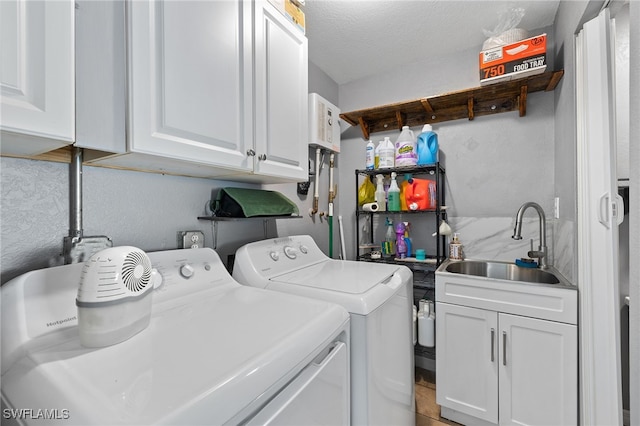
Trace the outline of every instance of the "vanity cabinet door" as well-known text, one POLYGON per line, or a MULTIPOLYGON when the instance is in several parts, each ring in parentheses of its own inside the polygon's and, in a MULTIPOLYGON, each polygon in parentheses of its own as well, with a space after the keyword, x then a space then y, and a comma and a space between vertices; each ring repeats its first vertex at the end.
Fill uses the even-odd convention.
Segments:
POLYGON ((252 144, 251 26, 249 26, 252 2, 230 1, 133 1, 129 3, 129 67, 130 127, 129 150, 136 153, 156 155, 189 162, 247 171, 253 171, 252 159, 247 153, 252 144))
POLYGON ((497 350, 498 316, 496 312, 444 303, 437 303, 436 312, 436 369, 437 381, 436 400, 438 404, 468 415, 494 423, 498 423, 498 355, 497 350))
POLYGON ((19 155, 35 155, 73 143, 74 135, 74 1, 55 1, 0 0, 1 56, 2 70, 0 74, 2 119, 0 125, 2 132, 2 154, 19 155))
POLYGON ((577 402, 578 388, 577 373, 578 369, 577 348, 577 327, 573 325, 506 314, 499 314, 499 354, 500 424, 537 425, 559 424, 566 425, 576 425, 578 409, 577 402))

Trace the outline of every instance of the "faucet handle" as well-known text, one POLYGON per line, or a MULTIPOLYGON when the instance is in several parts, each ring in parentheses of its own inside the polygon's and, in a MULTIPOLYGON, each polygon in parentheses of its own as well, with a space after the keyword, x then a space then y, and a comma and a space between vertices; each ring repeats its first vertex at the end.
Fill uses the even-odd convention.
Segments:
POLYGON ((531 251, 534 251, 534 240, 532 239, 530 239, 530 247, 531 251))

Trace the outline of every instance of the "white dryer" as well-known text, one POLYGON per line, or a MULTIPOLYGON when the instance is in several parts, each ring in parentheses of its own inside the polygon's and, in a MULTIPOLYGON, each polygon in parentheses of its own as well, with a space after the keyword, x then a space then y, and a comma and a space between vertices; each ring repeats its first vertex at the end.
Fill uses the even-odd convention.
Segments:
POLYGON ((190 249, 148 253, 152 264, 157 271, 150 322, 147 328, 122 343, 100 348, 87 348, 80 345, 75 301, 83 263, 34 271, 21 276, 2 286, 2 368, 1 387, 3 424, 136 424, 203 424, 212 425, 235 424, 348 424, 350 419, 349 392, 349 315, 343 307, 334 304, 242 286, 233 280, 212 249, 190 249))
POLYGON ((352 425, 415 425, 415 409, 414 370, 412 272, 405 266, 328 259, 308 234, 249 243, 236 252, 233 276, 239 283, 341 304, 351 313, 351 371, 352 425))

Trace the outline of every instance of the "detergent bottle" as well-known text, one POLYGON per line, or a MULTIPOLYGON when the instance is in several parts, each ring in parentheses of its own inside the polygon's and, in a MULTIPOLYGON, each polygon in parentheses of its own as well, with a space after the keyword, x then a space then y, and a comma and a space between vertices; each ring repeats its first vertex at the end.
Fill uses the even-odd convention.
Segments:
POLYGON ((406 245, 407 250, 406 251, 406 255, 407 257, 411 257, 413 252, 412 251, 412 241, 409 235, 409 222, 404 222, 405 228, 405 230, 403 238, 406 245))
POLYGON ((402 130, 395 144, 395 163, 396 167, 411 166, 415 166, 417 163, 416 139, 413 132, 410 130, 409 126, 403 126, 402 130))
POLYGON ((408 180, 408 184, 405 190, 405 196, 407 204, 409 210, 413 211, 418 210, 427 210, 434 207, 431 203, 432 199, 435 203, 435 199, 432 197, 435 192, 435 182, 430 180, 412 178, 408 180))
POLYGON ((435 164, 438 160, 438 138, 436 133, 432 130, 432 126, 426 123, 423 128, 417 139, 417 165, 426 165, 435 164))
POLYGON ((377 185, 376 190, 374 195, 375 201, 378 205, 378 211, 386 211, 386 194, 384 188, 384 176, 381 174, 377 174, 376 177, 377 181, 377 185))
POLYGON ((395 164, 394 159, 395 155, 395 151, 394 146, 389 137, 385 137, 383 141, 380 142, 379 148, 379 168, 393 168, 395 164))
POLYGON ((390 211, 400 211, 400 189, 397 184, 396 177, 397 176, 396 172, 391 172, 391 179, 390 186, 387 193, 387 197, 388 201, 387 210, 390 211))
POLYGON ((403 222, 398 222, 395 228, 396 238, 396 249, 395 253, 397 258, 403 259, 407 257, 407 248, 406 243, 404 239, 404 234, 406 229, 403 222))
POLYGON ((369 140, 366 146, 366 154, 365 159, 366 169, 369 170, 374 169, 375 163, 375 147, 372 141, 370 140, 369 140))

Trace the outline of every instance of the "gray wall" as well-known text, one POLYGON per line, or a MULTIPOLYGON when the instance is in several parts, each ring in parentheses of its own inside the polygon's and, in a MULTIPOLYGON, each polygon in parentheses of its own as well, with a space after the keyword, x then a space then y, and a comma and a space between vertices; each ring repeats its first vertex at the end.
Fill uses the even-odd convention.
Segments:
MULTIPOLYGON (((318 181, 319 189, 319 211, 328 211, 329 171, 329 154, 327 153, 321 160, 320 177, 311 177, 308 195, 297 194, 297 185, 282 184, 265 185, 265 189, 277 190, 296 202, 299 206, 300 213, 303 217, 299 219, 289 220, 278 220, 276 223, 278 235, 284 236, 289 235, 310 234, 325 254, 329 255, 329 229, 328 220, 318 214, 310 217, 309 212, 313 205, 314 186, 318 181)), ((337 106, 339 105, 338 86, 329 76, 313 63, 309 63, 309 93, 317 93, 328 101, 337 106)), ((339 247, 338 224, 337 213, 333 219, 334 225, 334 234, 333 257, 338 259, 340 252, 339 247)), ((309 154, 311 170, 315 170, 315 148, 309 148, 309 154)), ((338 185, 338 192, 345 190, 342 182, 338 182, 337 171, 334 175, 334 184, 338 185)), ((336 157, 336 167, 339 167, 343 155, 339 153, 336 157)), ((334 202, 336 212, 338 208, 337 198, 334 202)))
MULTIPOLYGON (((205 205, 214 191, 223 186, 241 186, 230 182, 127 171, 85 166, 83 170, 83 227, 85 236, 105 235, 111 237, 114 245, 132 245, 148 251, 177 248, 177 233, 182 230, 199 230, 205 233, 205 246, 213 247, 212 223, 196 219, 206 214, 205 205)), ((1 158, 1 250, 2 283, 26 271, 61 264, 62 240, 69 233, 69 164, 8 158, 1 158)), ((217 249, 223 260, 243 243, 263 238, 264 232, 261 222, 252 222, 249 226, 245 223, 222 223, 219 227, 217 249)))

